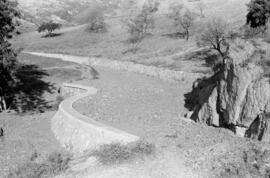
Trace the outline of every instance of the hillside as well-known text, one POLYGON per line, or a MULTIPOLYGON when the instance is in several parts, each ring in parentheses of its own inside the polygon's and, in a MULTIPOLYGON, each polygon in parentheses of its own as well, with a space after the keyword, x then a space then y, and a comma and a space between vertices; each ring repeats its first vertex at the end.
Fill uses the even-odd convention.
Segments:
POLYGON ((144 16, 135 13, 148 11, 141 11, 144 0, 18 0, 23 17, 19 31, 14 31, 17 35, 9 41, 14 49, 18 49, 18 62, 26 66, 18 76, 28 73, 32 77, 20 86, 26 91, 34 89, 44 91, 40 97, 42 102, 35 102, 35 93, 28 94, 26 99, 22 98, 18 104, 18 114, 12 111, 0 113, 0 156, 0 178, 9 174, 11 178, 47 177, 58 178, 125 178, 224 177, 270 177, 270 133, 269 129, 270 111, 270 52, 270 31, 254 35, 246 24, 247 4, 250 0, 182 0, 184 7, 175 19, 168 14, 179 0, 159 0, 159 8, 150 8, 150 21, 153 28, 145 29, 141 22, 144 16), (62 28, 52 31, 37 32, 37 27, 43 22, 52 20, 61 24, 62 28), (132 43, 132 30, 138 33, 144 32, 136 44, 132 43), (192 21, 189 32, 183 26, 183 18, 189 15, 188 22, 192 21), (93 30, 91 23, 103 26, 105 31, 93 30), (200 2, 204 2, 203 13, 198 7, 200 2), (34 81, 41 73, 39 79, 46 87, 34 81), (127 29, 129 22, 138 29, 127 29), (177 27, 176 20, 181 24, 177 27))
MULTIPOLYGON (((19 7, 22 11, 23 17, 26 20, 31 22, 38 23, 45 20, 52 20, 57 21, 63 23, 69 23, 73 21, 75 17, 79 15, 84 13, 90 8, 98 4, 106 9, 106 11, 110 16, 120 14, 127 13, 129 9, 143 4, 144 0, 136 0, 138 1, 130 0, 127 1, 123 0, 109 0, 111 1, 103 0, 37 0, 18 0, 19 7)), ((247 0, 241 0, 237 1, 231 0, 216 0, 218 1, 210 0, 205 0, 204 2, 206 5, 206 11, 210 14, 216 13, 216 11, 220 11, 220 15, 224 17, 232 17, 237 20, 242 11, 247 9, 242 5, 248 2, 247 0), (237 11, 234 9, 237 8, 237 11)), ((165 0, 160 2, 159 12, 162 14, 166 14, 171 3, 178 1, 172 0, 165 0)), ((198 11, 196 8, 197 1, 183 0, 182 2, 189 8, 198 11)))
MULTIPOLYGON (((175 33, 175 28, 171 20, 167 16, 168 6, 174 0, 167 0, 161 2, 159 10, 155 17, 155 29, 151 30, 151 34, 140 44, 140 48, 136 54, 128 52, 130 45, 126 42, 128 35, 126 28, 123 28, 122 20, 126 17, 113 18, 108 15, 105 19, 108 26, 108 30, 107 33, 96 34, 87 32, 85 25, 68 28, 65 28, 57 32, 60 36, 53 38, 41 38, 43 35, 36 32, 27 33, 20 36, 13 42, 16 47, 22 47, 28 51, 37 51, 61 53, 85 56, 99 57, 103 57, 111 59, 132 61, 139 63, 178 70, 200 71, 204 73, 208 70, 197 65, 196 63, 201 63, 200 60, 193 61, 193 59, 203 59, 205 57, 196 55, 196 53, 191 53, 199 49, 195 44, 196 36, 200 31, 203 23, 214 17, 222 17, 234 28, 238 28, 245 24, 246 6, 247 0, 231 1, 233 0, 210 0, 204 1, 206 5, 205 12, 205 19, 198 18, 195 22, 191 38, 188 42, 184 39, 174 38, 168 37, 169 34, 175 33), (185 59, 185 64, 181 61, 185 59), (195 68, 190 68, 191 64, 195 68)), ((197 2, 184 1, 185 6, 195 12, 199 11, 196 8, 197 2)), ((118 8, 115 8, 120 13, 125 12, 118 8)))

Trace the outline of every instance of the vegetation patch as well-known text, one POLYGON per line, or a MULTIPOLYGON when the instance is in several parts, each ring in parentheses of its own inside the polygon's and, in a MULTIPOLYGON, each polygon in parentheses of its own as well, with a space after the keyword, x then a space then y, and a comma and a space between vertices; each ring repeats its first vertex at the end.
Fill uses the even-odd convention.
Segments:
POLYGON ((270 169, 269 165, 270 157, 270 151, 267 149, 265 150, 261 148, 254 146, 255 147, 249 149, 243 150, 242 155, 242 157, 238 160, 234 160, 234 162, 221 163, 223 168, 221 171, 219 176, 222 177, 269 177, 270 175, 270 169))
POLYGON ((35 153, 32 155, 30 159, 20 166, 14 170, 11 170, 8 176, 8 178, 49 178, 53 177, 62 173, 69 168, 69 163, 71 159, 70 155, 66 154, 62 154, 57 152, 55 152, 51 154, 46 158, 47 159, 41 160, 42 159, 39 154, 35 153))
POLYGON ((97 150, 93 151, 90 155, 98 158, 99 162, 106 165, 115 164, 120 164, 128 161, 140 156, 145 156, 153 154, 155 150, 155 148, 154 144, 148 142, 143 140, 139 141, 131 144, 125 145, 118 143, 107 144, 102 146, 97 150))

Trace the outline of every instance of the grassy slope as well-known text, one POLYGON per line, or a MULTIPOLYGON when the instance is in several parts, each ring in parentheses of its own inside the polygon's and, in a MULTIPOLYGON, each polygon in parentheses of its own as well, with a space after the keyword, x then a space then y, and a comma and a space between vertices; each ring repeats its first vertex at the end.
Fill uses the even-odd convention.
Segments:
MULTIPOLYGON (((137 54, 125 53, 130 46, 125 42, 128 36, 128 35, 121 22, 121 19, 107 19, 108 27, 109 32, 104 34, 92 34, 85 31, 85 26, 76 27, 65 30, 59 31, 63 35, 53 38, 41 38, 42 35, 35 32, 25 34, 16 39, 13 43, 18 47, 22 47, 26 50, 35 51, 40 51, 58 53, 62 53, 86 56, 96 56, 119 60, 131 60, 140 63, 172 68, 178 70, 185 70, 189 66, 195 66, 196 70, 202 70, 196 68, 196 64, 189 61, 183 62, 177 58, 177 54, 191 50, 196 49, 195 38, 194 36, 189 42, 183 39, 174 39, 163 36, 166 34, 175 33, 174 28, 172 23, 165 15, 166 4, 172 0, 168 0, 163 3, 160 11, 156 18, 156 28, 152 31, 152 35, 148 36, 140 45, 140 49, 137 54)), ((195 24, 195 29, 192 31, 199 31, 200 24, 212 17, 222 17, 235 26, 243 25, 245 20, 246 7, 245 5, 249 0, 240 0, 236 1, 230 0, 205 0, 207 7, 205 11, 206 17, 205 19, 198 19, 195 24)), ((185 1, 185 5, 194 11, 197 11, 195 7, 197 3, 185 1)))

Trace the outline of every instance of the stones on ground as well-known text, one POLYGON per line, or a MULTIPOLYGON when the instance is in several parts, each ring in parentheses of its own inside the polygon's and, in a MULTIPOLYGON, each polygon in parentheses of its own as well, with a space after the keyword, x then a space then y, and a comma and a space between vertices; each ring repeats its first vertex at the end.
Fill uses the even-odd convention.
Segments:
POLYGON ((267 113, 270 113, 270 79, 263 76, 264 72, 260 66, 253 62, 257 56, 256 55, 256 48, 251 44, 245 43, 245 45, 240 47, 236 45, 232 45, 230 52, 230 57, 227 63, 224 67, 224 69, 218 72, 212 77, 199 80, 194 83, 192 92, 186 95, 186 106, 193 111, 190 117, 197 122, 205 123, 209 125, 216 126, 229 127, 234 130, 237 134, 260 140, 266 140, 270 141, 270 137, 266 133, 268 126, 269 117, 267 113))

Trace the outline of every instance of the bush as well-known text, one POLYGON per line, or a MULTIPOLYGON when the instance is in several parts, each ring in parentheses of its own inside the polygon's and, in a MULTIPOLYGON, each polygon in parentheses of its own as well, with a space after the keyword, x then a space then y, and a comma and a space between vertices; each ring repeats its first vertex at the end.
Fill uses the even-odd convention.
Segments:
POLYGON ((98 33, 103 33, 107 31, 107 26, 105 22, 104 15, 106 9, 105 8, 105 7, 97 3, 95 3, 89 8, 88 8, 81 13, 76 17, 75 16, 75 21, 80 24, 88 24, 88 26, 86 30, 89 32, 98 33))
POLYGON ((38 154, 34 153, 28 161, 14 170, 10 171, 8 178, 49 178, 53 177, 62 173, 70 167, 68 166, 70 159, 71 161, 70 155, 64 155, 60 153, 56 152, 50 154, 47 159, 43 161, 39 161, 38 159, 40 158, 38 154))
POLYGON ((248 13, 246 17, 246 22, 251 28, 255 28, 262 27, 265 29, 266 29, 266 25, 268 20, 270 16, 270 1, 268 0, 251 0, 251 2, 247 5, 248 7, 248 13))
POLYGON ((99 33, 103 33, 107 31, 106 22, 105 24, 104 19, 103 17, 99 17, 99 18, 92 19, 94 20, 90 23, 88 28, 86 29, 90 32, 99 33))
POLYGON ((98 150, 94 151, 91 155, 97 157, 99 161, 103 164, 109 165, 112 164, 120 164, 141 155, 149 155, 153 153, 155 148, 156 147, 152 144, 148 142, 140 140, 140 141, 131 144, 125 145, 118 143, 109 144, 101 146, 98 150))

